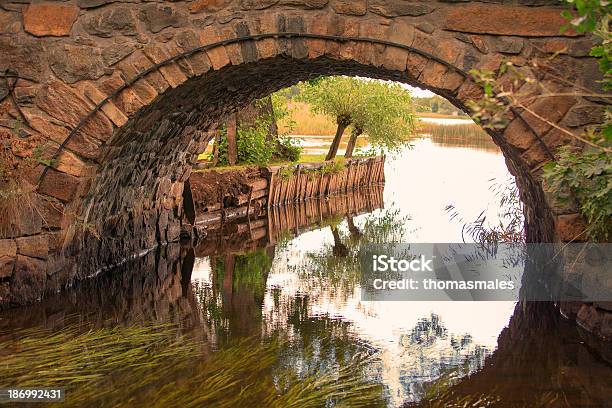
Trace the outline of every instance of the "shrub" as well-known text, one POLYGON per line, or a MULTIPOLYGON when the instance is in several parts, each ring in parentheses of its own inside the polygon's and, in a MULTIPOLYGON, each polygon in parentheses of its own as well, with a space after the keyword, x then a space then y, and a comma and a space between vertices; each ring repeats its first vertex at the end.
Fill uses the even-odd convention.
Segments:
POLYGON ((243 128, 237 129, 237 141, 238 163, 253 164, 267 164, 271 159, 275 150, 274 142, 268 138, 268 125, 262 121, 258 121, 255 127, 243 128))
POLYGON ((590 239, 601 242, 608 242, 612 231, 612 160, 610 155, 601 151, 592 151, 577 153, 565 148, 561 153, 557 162, 550 162, 544 168, 544 178, 549 188, 554 191, 557 199, 562 203, 571 202, 575 196, 580 204, 580 212, 586 219, 588 223, 587 234, 590 239))
POLYGON ((295 140, 290 137, 286 135, 279 136, 278 141, 278 153, 280 158, 295 162, 299 160, 303 149, 295 140))
MULTIPOLYGON (((264 165, 269 163, 275 151, 275 145, 273 140, 269 140, 268 135, 268 128, 266 123, 262 121, 258 121, 256 125, 252 127, 237 129, 237 164, 259 164, 264 165)), ((229 165, 228 152, 227 129, 221 128, 221 135, 217 146, 218 152, 218 166, 225 166, 229 165)), ((213 160, 213 154, 211 153, 208 158, 213 160)))

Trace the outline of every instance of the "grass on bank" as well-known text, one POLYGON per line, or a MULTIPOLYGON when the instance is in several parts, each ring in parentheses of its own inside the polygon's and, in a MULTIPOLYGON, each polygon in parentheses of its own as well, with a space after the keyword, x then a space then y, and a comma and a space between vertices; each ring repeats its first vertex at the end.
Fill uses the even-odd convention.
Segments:
MULTIPOLYGON (((297 162, 281 161, 273 161, 267 165, 270 165, 268 166, 286 165, 304 163, 321 163, 325 161, 325 154, 315 154, 311 155, 307 154, 302 154, 297 162)), ((254 166, 258 166, 254 164, 240 164, 232 166, 222 166, 207 168, 200 171, 212 170, 220 172, 224 172, 244 169, 245 167, 254 166)), ((344 162, 345 158, 343 156, 339 156, 333 159, 334 162, 344 162)), ((206 159, 207 156, 202 156, 201 154, 200 158, 201 160, 206 159)))

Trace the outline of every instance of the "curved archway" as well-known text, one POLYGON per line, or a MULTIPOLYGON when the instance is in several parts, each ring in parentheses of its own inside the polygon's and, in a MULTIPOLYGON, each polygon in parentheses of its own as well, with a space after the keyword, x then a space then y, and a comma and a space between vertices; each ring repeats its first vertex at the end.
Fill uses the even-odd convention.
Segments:
MULTIPOLYGON (((331 2, 325 1, 202 1, 127 5, 120 1, 81 0, 76 4, 44 3, 4 8, 1 15, 10 31, 1 40, 9 52, 4 67, 18 73, 14 86, 17 105, 3 110, 4 116, 22 115, 30 136, 51 145, 53 160, 48 167, 38 166, 29 179, 36 184, 40 210, 35 221, 26 213, 6 239, 8 265, 1 296, 5 303, 19 303, 38 298, 42 292, 65 285, 77 275, 76 268, 66 268, 66 259, 78 256, 80 276, 87 276, 119 259, 176 239, 180 231, 182 190, 194 159, 208 141, 206 130, 229 113, 280 88, 319 75, 357 75, 399 81, 432 90, 466 111, 466 103, 481 96, 481 91, 465 73, 473 68, 495 70, 504 58, 520 65, 530 58, 564 49, 559 65, 566 75, 578 78, 579 85, 593 80, 589 68, 595 61, 585 57, 589 44, 573 33, 558 34, 562 22, 555 0, 538 7, 433 2, 421 3, 390 1, 331 2), (41 253, 31 254, 21 248, 37 245, 41 253), (544 28, 540 22, 545 19, 551 23, 544 28)), ((489 132, 504 154, 510 170, 517 178, 526 210, 528 240, 537 241, 565 240, 576 235, 582 224, 576 210, 549 204, 541 187, 540 170, 557 147, 573 143, 550 125, 532 116, 518 114, 504 132, 489 132)), ((598 105, 571 96, 538 99, 531 108, 553 124, 571 120, 577 128, 589 123, 581 113, 598 105)), ((542 78, 551 88, 570 90, 571 86, 550 76, 542 78)))

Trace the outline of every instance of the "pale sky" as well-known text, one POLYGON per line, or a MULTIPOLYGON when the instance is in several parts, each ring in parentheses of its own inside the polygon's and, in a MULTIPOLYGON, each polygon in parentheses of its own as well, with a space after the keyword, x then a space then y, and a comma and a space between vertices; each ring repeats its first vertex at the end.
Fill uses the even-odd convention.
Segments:
MULTIPOLYGON (((396 82, 400 85, 404 88, 410 91, 411 95, 415 97, 431 97, 435 95, 433 92, 420 88, 409 85, 401 82, 396 82)), ((373 79, 375 80, 385 82, 394 82, 396 81, 385 81, 387 80, 373 79)), ((366 80, 374 80, 369 78, 365 77, 357 77, 366 80)))
POLYGON ((411 86, 406 84, 400 83, 401 86, 409 90, 412 96, 417 97, 431 97, 435 95, 434 93, 428 90, 423 89, 416 87, 411 86))

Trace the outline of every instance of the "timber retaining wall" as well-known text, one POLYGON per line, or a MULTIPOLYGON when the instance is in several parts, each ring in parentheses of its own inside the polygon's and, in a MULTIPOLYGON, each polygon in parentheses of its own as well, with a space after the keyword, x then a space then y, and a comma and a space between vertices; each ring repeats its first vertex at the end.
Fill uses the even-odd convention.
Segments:
POLYGON ((216 225, 265 214, 267 209, 292 203, 296 203, 343 194, 384 184, 384 156, 350 159, 340 162, 304 163, 280 166, 256 167, 218 172, 215 170, 193 173, 185 188, 184 201, 186 207, 194 208, 195 218, 192 224, 199 230, 207 230, 216 225))

